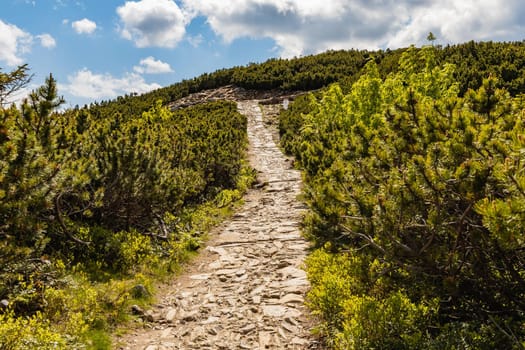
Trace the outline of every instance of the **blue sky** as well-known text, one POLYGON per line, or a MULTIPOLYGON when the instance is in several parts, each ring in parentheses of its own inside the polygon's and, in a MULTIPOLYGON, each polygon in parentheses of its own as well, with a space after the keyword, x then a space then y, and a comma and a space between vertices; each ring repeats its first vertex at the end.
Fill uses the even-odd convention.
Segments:
POLYGON ((221 68, 263 61, 272 57, 291 57, 320 52, 330 49, 363 49, 394 48, 424 43, 428 32, 433 31, 440 44, 457 43, 472 40, 519 41, 525 39, 525 4, 521 0, 207 0, 0 0, 0 69, 7 71, 27 62, 35 76, 33 82, 35 86, 40 85, 49 73, 53 73, 69 106, 80 105, 97 100, 105 100, 130 92, 144 92, 221 68))

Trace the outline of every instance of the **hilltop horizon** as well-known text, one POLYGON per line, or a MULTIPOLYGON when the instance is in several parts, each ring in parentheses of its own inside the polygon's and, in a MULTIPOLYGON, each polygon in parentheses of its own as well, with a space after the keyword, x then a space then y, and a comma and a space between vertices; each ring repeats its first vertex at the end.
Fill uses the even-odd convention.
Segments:
POLYGON ((31 89, 41 84, 50 72, 57 79, 59 90, 70 106, 88 104, 94 101, 110 99, 130 93, 142 93, 224 68, 247 65, 252 62, 263 62, 272 58, 288 58, 341 49, 395 49, 413 44, 419 46, 425 43, 429 32, 435 33, 436 44, 445 45, 471 41, 522 41, 525 25, 522 6, 519 1, 481 3, 466 0, 459 5, 452 1, 440 2, 432 0, 371 3, 363 1, 346 1, 336 0, 324 2, 289 0, 284 2, 271 0, 258 1, 250 0, 220 2, 184 0, 97 1, 49 0, 5 0, 0 17, 0 44, 4 49, 0 56, 0 67, 6 72, 26 62, 35 76, 31 89))

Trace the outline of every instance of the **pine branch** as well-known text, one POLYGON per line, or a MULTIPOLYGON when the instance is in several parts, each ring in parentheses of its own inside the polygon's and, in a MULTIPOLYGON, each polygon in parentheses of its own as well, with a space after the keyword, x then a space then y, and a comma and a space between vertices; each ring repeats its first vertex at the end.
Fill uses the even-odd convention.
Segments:
POLYGON ((68 229, 66 225, 62 216, 62 214, 60 206, 60 202, 61 194, 55 197, 54 205, 57 218, 58 221, 63 230, 63 233, 72 241, 79 244, 87 246, 88 245, 92 243, 90 242, 84 241, 73 235, 68 229))

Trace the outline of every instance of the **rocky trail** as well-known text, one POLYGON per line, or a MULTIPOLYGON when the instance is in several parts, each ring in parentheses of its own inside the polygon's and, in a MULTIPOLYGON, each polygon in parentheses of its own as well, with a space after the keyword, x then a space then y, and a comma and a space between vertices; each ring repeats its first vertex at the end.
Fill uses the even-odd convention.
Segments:
POLYGON ((248 116, 248 132, 250 143, 249 155, 252 166, 257 169, 261 188, 252 190, 244 197, 244 204, 232 218, 214 230, 204 251, 194 260, 185 273, 177 278, 174 283, 161 293, 162 297, 152 310, 146 311, 147 325, 119 338, 119 349, 163 350, 168 349, 321 349, 319 342, 309 333, 312 323, 303 304, 306 291, 309 287, 305 272, 301 269, 308 245, 301 235, 299 225, 304 207, 297 199, 301 186, 301 177, 299 171, 293 169, 291 161, 286 159, 274 142, 271 129, 263 119, 258 100, 245 100, 238 102, 239 111, 248 116))

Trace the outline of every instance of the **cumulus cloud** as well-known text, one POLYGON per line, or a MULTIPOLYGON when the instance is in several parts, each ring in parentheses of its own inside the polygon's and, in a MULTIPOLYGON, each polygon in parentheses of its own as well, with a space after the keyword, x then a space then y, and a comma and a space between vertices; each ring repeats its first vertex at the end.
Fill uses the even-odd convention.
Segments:
POLYGON ((120 28, 120 33, 123 38, 133 41, 137 47, 141 48, 146 47, 159 47, 174 48, 183 38, 185 34, 185 27, 187 23, 187 18, 176 3, 171 0, 141 0, 139 1, 127 1, 124 5, 117 8, 117 13, 122 23, 122 28, 120 28))
POLYGON ((91 34, 95 31, 97 27, 96 23, 86 18, 84 18, 84 19, 72 22, 72 28, 79 34, 91 34))
POLYGON ((31 34, 26 32, 14 25, 4 22, 0 18, 0 62, 4 62, 9 66, 15 66, 23 63, 22 55, 30 51, 31 44, 33 39, 31 34))
POLYGON ((169 64, 156 59, 151 56, 141 60, 139 65, 134 67, 134 71, 140 74, 154 74, 169 73, 173 71, 169 64))
POLYGON ((59 89, 67 92, 77 97, 93 99, 99 99, 114 98, 121 95, 132 93, 143 93, 162 87, 158 84, 154 83, 148 84, 143 77, 135 73, 128 73, 120 78, 115 77, 110 74, 98 74, 91 72, 89 69, 85 68, 68 77, 68 84, 59 84, 59 89))
POLYGON ((440 41, 451 43, 463 42, 470 40, 522 40, 525 27, 522 16, 525 15, 525 10, 520 2, 512 0, 507 2, 487 0, 464 0, 459 2, 448 0, 443 3, 439 3, 430 0, 426 7, 417 9, 412 12, 409 22, 389 38, 388 45, 394 47, 405 46, 411 43, 421 42, 427 33, 432 31, 440 41))
POLYGON ((40 43, 43 47, 51 49, 52 48, 56 47, 56 41, 50 34, 44 33, 42 34, 37 36, 37 37, 40 41, 40 43))
POLYGON ((272 38, 280 49, 282 55, 287 57, 326 50, 352 47, 369 48, 376 48, 383 42, 387 41, 387 35, 397 30, 397 23, 407 19, 395 17, 403 17, 407 9, 400 6, 398 1, 389 1, 391 6, 385 6, 386 2, 382 1, 383 6, 378 6, 378 1, 359 0, 355 1, 336 0, 330 1, 302 0, 238 0, 230 2, 228 6, 213 0, 185 0, 184 5, 192 15, 205 16, 212 29, 228 43, 240 37, 265 38, 272 38))
POLYGON ((431 31, 437 36, 439 42, 453 43, 471 40, 522 40, 525 29, 523 18, 525 11, 521 0, 461 0, 356 0, 352 1, 342 0, 323 1, 313 0, 232 0, 224 3, 214 0, 182 0, 184 11, 194 17, 204 16, 214 32, 228 42, 241 37, 264 38, 271 38, 275 41, 283 56, 292 56, 323 51, 327 49, 354 48, 378 49, 388 47, 392 48, 425 43, 427 34, 431 31))

